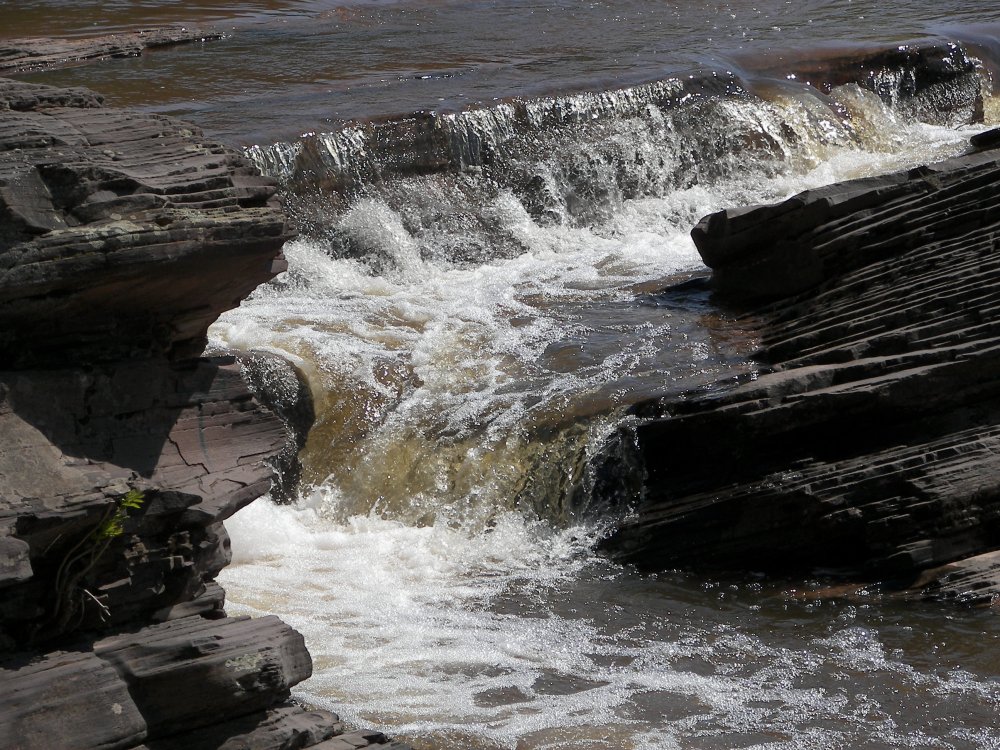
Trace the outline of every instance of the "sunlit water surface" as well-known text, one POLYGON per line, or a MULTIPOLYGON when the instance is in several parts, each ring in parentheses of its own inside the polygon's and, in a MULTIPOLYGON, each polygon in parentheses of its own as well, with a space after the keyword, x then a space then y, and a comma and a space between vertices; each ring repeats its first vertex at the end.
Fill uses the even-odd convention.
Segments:
MULTIPOLYGON (((289 202, 305 233, 286 248, 291 270, 212 327, 216 345, 276 350, 308 375, 318 418, 303 455, 306 485, 293 507, 257 501, 228 522, 235 560, 221 575, 231 613, 278 613, 305 635, 316 669, 295 695, 359 725, 375 725, 425 748, 817 748, 1000 748, 1000 622, 993 614, 861 597, 850 601, 816 598, 821 581, 774 581, 747 573, 723 579, 676 572, 642 576, 594 552, 613 519, 583 515, 570 501, 572 487, 586 481, 586 462, 633 402, 715 384, 753 367, 747 323, 694 288, 665 294, 663 287, 705 274, 687 233, 700 216, 723 207, 778 199, 809 187, 939 159, 961 151, 972 129, 915 124, 897 117, 872 96, 850 86, 827 97, 782 83, 784 66, 851 48, 877 48, 919 38, 962 39, 979 54, 988 96, 997 54, 999 17, 994 2, 720 2, 324 2, 165 3, 12 1, 0 4, 0 36, 102 33, 162 23, 226 30, 226 39, 148 52, 139 58, 33 74, 26 80, 96 87, 113 103, 186 117, 232 145, 257 145, 250 154, 265 168, 295 184, 295 160, 308 143, 327 156, 326 169, 349 171, 379 157, 363 123, 417 111, 436 113, 438 124, 498 142, 512 133, 510 97, 571 96, 560 103, 536 98, 528 113, 558 106, 583 113, 574 125, 523 135, 504 154, 509 171, 405 175, 364 184, 348 198, 305 189, 289 202), (664 111, 640 85, 701 70, 772 76, 769 97, 735 96, 690 110, 664 111)), ((987 96, 986 120, 996 122, 1000 108, 987 96)))

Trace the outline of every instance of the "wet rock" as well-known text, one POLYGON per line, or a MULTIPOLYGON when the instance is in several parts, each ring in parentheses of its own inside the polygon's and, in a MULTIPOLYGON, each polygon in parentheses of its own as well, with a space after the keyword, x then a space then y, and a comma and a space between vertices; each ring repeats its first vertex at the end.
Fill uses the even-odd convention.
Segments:
POLYGON ((161 27, 136 31, 75 38, 34 38, 4 39, 0 48, 0 74, 8 74, 67 66, 111 58, 132 57, 138 56, 146 49, 200 41, 222 39, 222 32, 179 27, 161 27))
POLYGON ((951 602, 980 607, 998 606, 1000 602, 1000 551, 994 551, 927 570, 914 582, 908 587, 908 597, 926 600, 951 602))
POLYGON ((1000 148, 1000 128, 995 128, 978 134, 969 139, 972 147, 979 150, 986 150, 1000 148))
POLYGON ((246 715, 221 724, 158 740, 151 744, 141 746, 135 750, 283 750, 312 747, 344 732, 343 726, 336 715, 326 711, 304 709, 294 704, 282 704, 264 711, 246 715))
POLYGON ((235 356, 242 366, 242 373, 255 397, 280 419, 288 432, 288 439, 279 453, 270 460, 276 474, 270 497, 280 502, 289 502, 295 499, 295 494, 302 472, 299 452, 304 448, 310 430, 315 420, 315 412, 312 394, 305 374, 294 364, 280 355, 260 350, 255 350, 248 352, 236 352, 235 356))
POLYGON ((399 742, 390 740, 381 732, 365 730, 359 730, 330 739, 315 746, 319 750, 355 750, 359 748, 383 748, 387 750, 412 750, 409 745, 399 742))
POLYGON ((874 52, 862 48, 817 56, 812 51, 808 59, 797 60, 787 55, 779 57, 780 62, 765 69, 774 77, 789 77, 806 82, 826 93, 839 86, 853 82, 878 95, 883 102, 907 118, 943 125, 953 126, 970 122, 981 122, 983 118, 983 104, 981 84, 976 68, 976 61, 961 43, 914 42, 874 52))
POLYGON ((711 266, 718 299, 744 309, 761 342, 757 370, 705 393, 641 404, 634 410, 643 422, 622 432, 603 461, 619 461, 622 453, 642 470, 630 473, 639 486, 632 490, 599 464, 595 475, 612 478, 594 491, 600 497, 628 494, 624 505, 634 509, 607 544, 616 554, 647 568, 687 567, 833 573, 865 579, 898 578, 1000 548, 1000 326, 992 313, 1000 297, 1000 152, 986 151, 883 177, 853 181, 803 193, 779 205, 725 211, 705 218, 693 233, 704 260, 711 266))

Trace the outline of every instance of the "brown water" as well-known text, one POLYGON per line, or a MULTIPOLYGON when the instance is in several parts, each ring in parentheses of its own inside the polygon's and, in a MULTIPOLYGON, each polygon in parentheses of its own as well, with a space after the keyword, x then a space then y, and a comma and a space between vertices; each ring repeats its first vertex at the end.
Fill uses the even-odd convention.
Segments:
MULTIPOLYGON (((307 372, 320 412, 304 456, 308 486, 295 507, 256 503, 229 522, 236 560, 222 575, 233 612, 277 612, 303 632, 315 659, 315 676, 299 688, 299 697, 431 748, 973 748, 1000 749, 1000 623, 995 615, 868 597, 823 602, 807 595, 825 582, 769 580, 749 573, 725 580, 678 572, 646 577, 599 557, 593 547, 611 520, 583 516, 567 499, 586 474, 586 461, 636 400, 705 387, 753 368, 745 322, 716 307, 696 285, 664 294, 663 287, 704 273, 687 233, 699 216, 722 207, 776 199, 814 185, 933 160, 961 151, 972 128, 914 123, 855 86, 821 94, 785 77, 802 65, 845 48, 878 48, 918 38, 963 40, 979 58, 987 95, 1000 57, 1000 13, 994 3, 854 2, 372 2, 357 3, 7 2, 0 4, 0 36, 100 33, 155 24, 199 25, 227 31, 226 39, 148 52, 142 57, 24 76, 31 81, 92 86, 117 104, 184 116, 232 145, 258 145, 249 154, 282 181, 305 235, 287 247, 291 270, 212 328, 217 343, 282 351, 307 372), (427 155, 416 140, 390 147, 375 126, 416 110, 460 157, 462 169, 411 169, 427 155), (667 106, 663 99, 693 70, 717 73, 719 93, 667 106)), ((996 100, 986 96, 986 117, 997 121, 996 100)))
POLYGON ((429 110, 447 111, 500 98, 605 89, 656 79, 693 68, 757 69, 846 47, 881 46, 926 37, 976 39, 995 46, 997 11, 991 0, 939 5, 922 0, 888 3, 875 0, 787 2, 783 0, 733 0, 709 4, 692 2, 597 2, 516 0, 503 2, 398 2, 384 0, 221 3, 67 2, 12 0, 0 5, 0 38, 27 35, 100 33, 139 26, 173 24, 213 28, 229 33, 225 40, 156 51, 100 69, 78 68, 28 77, 32 80, 62 84, 96 85, 115 102, 196 119, 210 132, 235 143, 268 143, 310 131, 331 130, 338 122, 429 110))

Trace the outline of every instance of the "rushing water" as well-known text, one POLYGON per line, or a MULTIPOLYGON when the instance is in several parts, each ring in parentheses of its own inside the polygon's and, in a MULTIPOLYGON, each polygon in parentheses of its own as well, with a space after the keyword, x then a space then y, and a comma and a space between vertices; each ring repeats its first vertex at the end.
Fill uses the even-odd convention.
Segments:
POLYGON ((318 418, 303 455, 306 486, 292 507, 256 502, 229 521, 235 561, 222 575, 232 613, 277 613, 303 632, 315 661, 315 675, 296 690, 301 699, 430 748, 1000 748, 1000 623, 994 615, 897 602, 872 595, 842 601, 814 595, 822 581, 775 581, 752 575, 723 580, 678 572, 644 576, 601 557, 593 548, 612 520, 582 514, 567 502, 573 486, 586 481, 586 459, 639 399, 706 386, 749 368, 754 342, 734 316, 713 306, 697 283, 667 294, 664 286, 705 275, 687 233, 698 217, 722 207, 776 199, 812 186, 932 160, 959 152, 975 127, 937 118, 929 125, 852 84, 821 93, 790 76, 813 59, 920 38, 963 40, 980 63, 987 122, 1000 120, 991 88, 1000 46, 1000 15, 993 3, 861 2, 461 2, 53 3, 27 0, 0 4, 0 36, 102 32, 173 22, 226 29, 228 38, 108 63, 34 74, 28 80, 97 87, 113 102, 186 117, 247 153, 281 180, 303 235, 286 248, 291 270, 219 321, 211 333, 220 345, 272 349, 292 359, 309 376, 318 418))

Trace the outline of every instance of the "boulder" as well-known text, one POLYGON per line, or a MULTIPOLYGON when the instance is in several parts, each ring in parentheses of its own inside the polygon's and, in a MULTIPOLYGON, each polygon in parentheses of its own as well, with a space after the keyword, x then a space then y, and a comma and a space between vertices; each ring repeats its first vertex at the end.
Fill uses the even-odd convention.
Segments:
POLYGON ((724 211, 705 218, 692 233, 705 262, 712 268, 717 300, 745 313, 746 328, 761 341, 752 368, 742 377, 700 393, 646 402, 633 409, 640 423, 617 434, 595 466, 595 498, 632 509, 606 544, 614 553, 645 568, 687 567, 791 573, 827 573, 907 584, 919 572, 1000 548, 1000 328, 995 315, 1000 293, 1000 151, 991 149, 896 174, 844 183, 803 193, 777 205, 724 211), (621 478, 620 465, 629 467, 627 482, 621 478))

